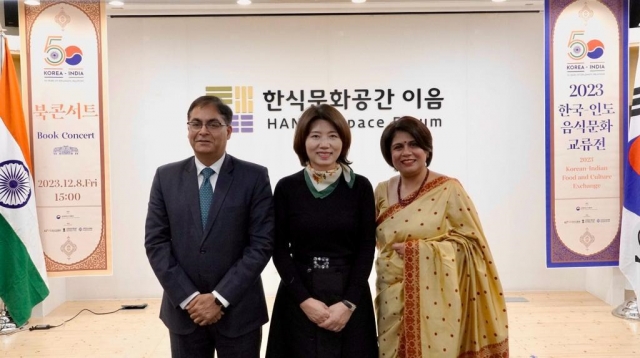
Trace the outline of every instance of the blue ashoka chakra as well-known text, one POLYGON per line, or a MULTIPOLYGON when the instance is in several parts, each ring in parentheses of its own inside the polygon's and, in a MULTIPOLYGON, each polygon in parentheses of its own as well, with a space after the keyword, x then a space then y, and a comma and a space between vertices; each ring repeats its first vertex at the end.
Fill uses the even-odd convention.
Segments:
POLYGON ((15 160, 10 160, 0 163, 0 206, 7 208, 14 209, 20 208, 26 205, 30 198, 32 189, 31 189, 29 169, 21 161, 15 160))

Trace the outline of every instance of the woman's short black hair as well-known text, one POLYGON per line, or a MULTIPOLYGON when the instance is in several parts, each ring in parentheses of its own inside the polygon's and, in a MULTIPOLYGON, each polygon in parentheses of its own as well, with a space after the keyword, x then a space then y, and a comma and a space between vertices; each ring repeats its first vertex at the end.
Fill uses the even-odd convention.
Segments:
POLYGON ((334 126, 342 143, 342 150, 336 162, 343 164, 352 164, 347 158, 351 142, 351 135, 349 126, 343 115, 336 109, 330 105, 324 104, 316 106, 312 106, 305 110, 298 121, 296 127, 293 148, 300 161, 301 165, 305 166, 309 160, 306 150, 306 140, 310 133, 312 124, 317 120, 326 120, 334 126))

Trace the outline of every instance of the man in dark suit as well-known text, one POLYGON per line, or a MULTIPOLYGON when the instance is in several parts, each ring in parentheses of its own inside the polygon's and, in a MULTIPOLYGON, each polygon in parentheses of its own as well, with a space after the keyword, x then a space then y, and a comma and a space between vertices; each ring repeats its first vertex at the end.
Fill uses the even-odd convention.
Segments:
POLYGON ((269 321, 260 274, 268 262, 273 250, 274 223, 272 193, 266 168, 233 157, 225 153, 227 140, 231 137, 232 110, 217 97, 203 96, 193 102, 188 111, 188 135, 195 157, 162 166, 157 169, 152 185, 146 222, 145 247, 150 264, 164 290, 160 313, 160 317, 170 331, 172 357, 212 357, 215 350, 220 358, 233 357, 259 358, 262 325, 269 321))

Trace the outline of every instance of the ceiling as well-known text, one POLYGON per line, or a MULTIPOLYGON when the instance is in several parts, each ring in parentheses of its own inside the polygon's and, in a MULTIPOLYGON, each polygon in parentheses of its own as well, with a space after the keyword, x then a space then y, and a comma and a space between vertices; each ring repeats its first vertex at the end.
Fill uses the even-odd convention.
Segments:
POLYGON ((467 0, 463 1, 453 0, 370 0, 362 4, 355 4, 348 0, 252 0, 253 4, 246 6, 237 5, 235 0, 122 0, 126 3, 121 9, 107 5, 107 15, 155 15, 214 14, 279 14, 332 13, 431 12, 476 12, 531 11, 542 11, 544 6, 544 0, 508 0, 504 2, 497 3, 490 0, 467 0))

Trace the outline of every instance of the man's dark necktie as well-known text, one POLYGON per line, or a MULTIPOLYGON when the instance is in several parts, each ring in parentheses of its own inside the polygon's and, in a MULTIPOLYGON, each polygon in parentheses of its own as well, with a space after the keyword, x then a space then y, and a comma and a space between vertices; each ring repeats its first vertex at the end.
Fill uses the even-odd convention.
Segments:
POLYGON ((206 167, 201 172, 203 176, 203 180, 202 184, 200 188, 200 204, 202 224, 203 229, 205 228, 207 220, 213 197, 213 190, 210 181, 210 177, 215 173, 213 169, 206 167))

